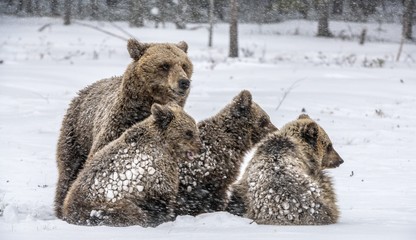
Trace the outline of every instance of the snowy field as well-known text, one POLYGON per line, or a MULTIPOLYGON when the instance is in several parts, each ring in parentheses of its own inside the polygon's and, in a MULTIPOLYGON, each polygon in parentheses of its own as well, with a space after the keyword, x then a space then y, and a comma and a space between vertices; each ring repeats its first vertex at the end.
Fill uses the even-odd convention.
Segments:
POLYGON ((220 24, 215 27, 213 49, 207 47, 208 32, 203 25, 189 25, 189 30, 176 30, 169 24, 164 28, 154 29, 151 22, 144 28, 132 29, 125 23, 85 22, 127 38, 117 27, 121 27, 143 42, 177 42, 184 39, 189 45, 189 54, 195 66, 191 93, 185 109, 196 119, 202 120, 216 113, 242 89, 251 90, 254 99, 268 112, 276 126, 281 126, 297 117, 303 109, 325 129, 345 162, 340 168, 328 171, 334 179, 341 215, 339 224, 327 226, 267 226, 257 225, 249 220, 224 213, 204 214, 196 217, 184 216, 155 228, 127 227, 123 228, 74 226, 56 218, 53 213, 53 201, 57 175, 55 151, 61 121, 70 101, 79 90, 99 79, 121 74, 130 61, 124 41, 78 24, 65 27, 60 19, 40 18, 14 18, 0 15, 0 239, 172 239, 320 239, 370 239, 416 239, 416 43, 405 43, 399 62, 396 60, 400 39, 401 26, 397 24, 374 24, 331 22, 330 27, 338 39, 315 38, 316 22, 292 21, 270 25, 240 25, 240 59, 228 59, 228 25, 220 24), (359 45, 357 37, 365 26, 370 40, 364 45, 359 45), (289 93, 278 108, 285 93, 289 93))

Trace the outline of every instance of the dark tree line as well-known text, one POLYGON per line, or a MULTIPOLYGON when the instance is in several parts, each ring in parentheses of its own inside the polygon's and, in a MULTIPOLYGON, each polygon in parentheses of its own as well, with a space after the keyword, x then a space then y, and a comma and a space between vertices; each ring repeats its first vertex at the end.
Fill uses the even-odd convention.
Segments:
MULTIPOLYGON (((0 0, 0 14, 11 14, 21 16, 40 16, 63 17, 68 25, 71 19, 86 19, 110 21, 129 21, 130 25, 136 27, 142 27, 145 21, 153 21, 156 27, 163 26, 165 22, 173 22, 179 28, 185 28, 187 23, 208 23, 210 19, 210 0, 77 0, 73 1, 65 0, 0 0)), ((408 39, 412 39, 412 26, 415 20, 415 0, 236 0, 238 7, 238 22, 270 23, 282 21, 288 19, 309 19, 318 21, 318 27, 317 36, 331 37, 329 19, 356 21, 366 21, 373 20, 381 22, 386 21, 400 21, 403 25, 403 36, 408 39)), ((213 0, 213 22, 228 22, 232 19, 231 8, 233 0, 213 0)))
MULTIPOLYGON (((112 21, 119 20, 128 21, 134 26, 142 26, 144 20, 156 21, 163 24, 165 22, 173 22, 177 23, 179 28, 185 23, 207 22, 209 17, 209 0, 104 0, 75 0, 77 1, 57 0, 0 0, 0 14, 9 14, 21 16, 63 16, 71 11, 71 18, 79 19, 106 20, 112 21)), ((226 21, 226 12, 228 5, 228 0, 215 0, 213 13, 218 21, 226 21)))

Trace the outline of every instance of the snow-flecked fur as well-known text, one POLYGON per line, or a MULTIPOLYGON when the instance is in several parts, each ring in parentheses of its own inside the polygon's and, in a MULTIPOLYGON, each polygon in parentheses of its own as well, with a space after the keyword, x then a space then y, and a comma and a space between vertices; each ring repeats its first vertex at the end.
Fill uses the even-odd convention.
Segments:
POLYGON ((266 137, 259 145, 254 156, 249 163, 241 180, 232 186, 231 199, 227 210, 232 213, 252 219, 257 223, 262 224, 291 225, 316 225, 337 223, 339 212, 336 203, 336 198, 331 179, 325 174, 324 169, 337 167, 344 162, 334 149, 328 136, 320 126, 306 115, 301 115, 298 120, 289 123, 280 130, 266 137))
POLYGON ((249 91, 244 90, 216 115, 208 119, 198 123, 198 127, 203 147, 202 153, 195 158, 194 161, 185 160, 180 163, 180 184, 178 200, 178 215, 195 215, 206 212, 220 211, 224 210, 228 200, 227 195, 228 188, 236 179, 239 173, 241 164, 246 153, 267 134, 278 129, 271 122, 269 117, 265 111, 252 101, 252 97, 249 91))
POLYGON ((183 107, 189 93, 189 86, 193 68, 191 61, 187 57, 187 45, 184 41, 177 44, 154 44, 140 43, 136 40, 130 39, 127 48, 133 60, 122 76, 105 79, 97 82, 83 89, 72 101, 63 120, 57 147, 58 180, 55 197, 55 213, 60 219, 62 205, 68 190, 82 168, 88 156, 91 156, 111 141, 118 138, 123 132, 134 124, 143 120, 150 115, 150 109, 153 103, 165 104, 172 101, 183 107))
POLYGON ((186 158, 190 158, 200 151, 201 145, 199 134, 195 121, 183 111, 181 107, 173 102, 165 106, 154 104, 151 110, 152 116, 143 121, 136 124, 127 130, 117 139, 113 141, 89 158, 68 192, 63 205, 63 219, 73 224, 88 225, 104 225, 117 226, 140 225, 145 227, 154 226, 174 219, 175 204, 179 183, 179 174, 178 161, 186 158))

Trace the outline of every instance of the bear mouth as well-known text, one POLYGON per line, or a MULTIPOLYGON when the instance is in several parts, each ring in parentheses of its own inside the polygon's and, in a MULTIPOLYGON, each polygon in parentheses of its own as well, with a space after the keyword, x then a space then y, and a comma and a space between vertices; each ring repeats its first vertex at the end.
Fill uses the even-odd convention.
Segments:
POLYGON ((328 166, 328 168, 335 169, 333 168, 337 168, 344 162, 336 162, 338 163, 333 163, 328 166))
POLYGON ((187 90, 178 90, 170 89, 172 93, 178 96, 182 97, 186 95, 187 94, 187 90))
POLYGON ((193 159, 194 161, 195 155, 192 151, 191 151, 186 151, 186 157, 187 159, 192 161, 193 159))

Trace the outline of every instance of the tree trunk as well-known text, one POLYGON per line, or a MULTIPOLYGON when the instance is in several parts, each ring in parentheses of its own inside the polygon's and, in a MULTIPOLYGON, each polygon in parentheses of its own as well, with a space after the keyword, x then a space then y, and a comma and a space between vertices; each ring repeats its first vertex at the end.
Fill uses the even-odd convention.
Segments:
POLYGON ((77 5, 77 9, 79 18, 84 19, 85 15, 84 17, 84 11, 83 0, 78 0, 77 5))
POLYGON ((364 28, 361 33, 360 38, 359 44, 362 45, 364 45, 366 38, 367 31, 366 28, 364 28))
POLYGON ((364 14, 365 19, 367 19, 369 15, 374 14, 376 11, 376 6, 380 4, 378 0, 370 0, 366 1, 361 1, 360 7, 362 10, 363 16, 364 14))
POLYGON ((227 1, 214 1, 214 10, 215 14, 221 21, 225 21, 224 14, 225 16, 224 12, 224 8, 225 8, 227 3, 225 2, 227 1))
POLYGON ((169 11, 169 6, 167 6, 168 2, 164 0, 159 0, 157 5, 158 5, 159 10, 159 14, 160 20, 162 24, 162 27, 165 28, 165 24, 167 16, 167 12, 169 11))
POLYGON ((131 27, 142 27, 144 26, 143 11, 142 6, 143 8, 143 4, 141 0, 131 0, 130 15, 129 23, 131 27))
POLYGON ((166 1, 162 0, 156 0, 155 2, 155 6, 158 11, 155 11, 152 8, 151 12, 155 20, 155 28, 158 28, 160 23, 162 24, 162 28, 166 27, 165 26, 166 15, 167 7, 164 5, 166 5, 166 1), (157 14, 155 13, 157 12, 157 14), (152 12, 153 11, 155 12, 152 12))
POLYGON ((17 7, 17 12, 22 12, 24 8, 24 1, 22 0, 18 0, 17 7))
POLYGON ((309 0, 303 0, 300 2, 300 6, 298 10, 298 11, 302 16, 303 19, 308 19, 308 17, 310 5, 308 1, 309 0))
POLYGON ((41 11, 40 0, 34 0, 34 12, 36 16, 40 16, 42 15, 41 11))
POLYGON ((54 16, 59 16, 58 7, 58 0, 52 0, 50 1, 50 5, 51 15, 54 16))
POLYGON ((209 0, 209 35, 208 46, 211 47, 212 47, 213 33, 213 25, 214 19, 213 21, 214 15, 214 0, 209 0))
POLYGON ((71 23, 71 9, 72 1, 70 0, 65 0, 64 3, 64 25, 70 25, 71 23))
POLYGON ((33 15, 33 9, 32 0, 25 0, 26 4, 25 3, 26 7, 25 5, 25 10, 28 15, 33 15))
POLYGON ((318 13, 319 17, 318 22, 318 31, 317 36, 324 37, 332 37, 332 35, 329 29, 329 11, 330 1, 328 0, 316 0, 316 6, 318 13))
POLYGON ((91 15, 91 19, 96 20, 98 17, 98 7, 97 0, 90 0, 91 12, 90 17, 91 15))
POLYGON ((343 11, 343 8, 344 0, 333 0, 332 13, 338 15, 342 15, 343 11))
POLYGON ((368 1, 358 0, 349 0, 350 16, 349 16, 352 21, 366 21, 366 12, 368 1))
POLYGON ((177 29, 185 29, 186 27, 186 23, 184 9, 184 0, 178 0, 176 8, 175 24, 177 29))
POLYGON ((229 53, 229 57, 233 58, 237 58, 238 56, 238 22, 237 24, 238 16, 238 11, 237 0, 230 0, 230 40, 229 53))
POLYGON ((407 39, 411 40, 412 38, 412 28, 413 14, 414 4, 414 0, 405 0, 404 3, 403 25, 402 32, 404 38, 407 39))

